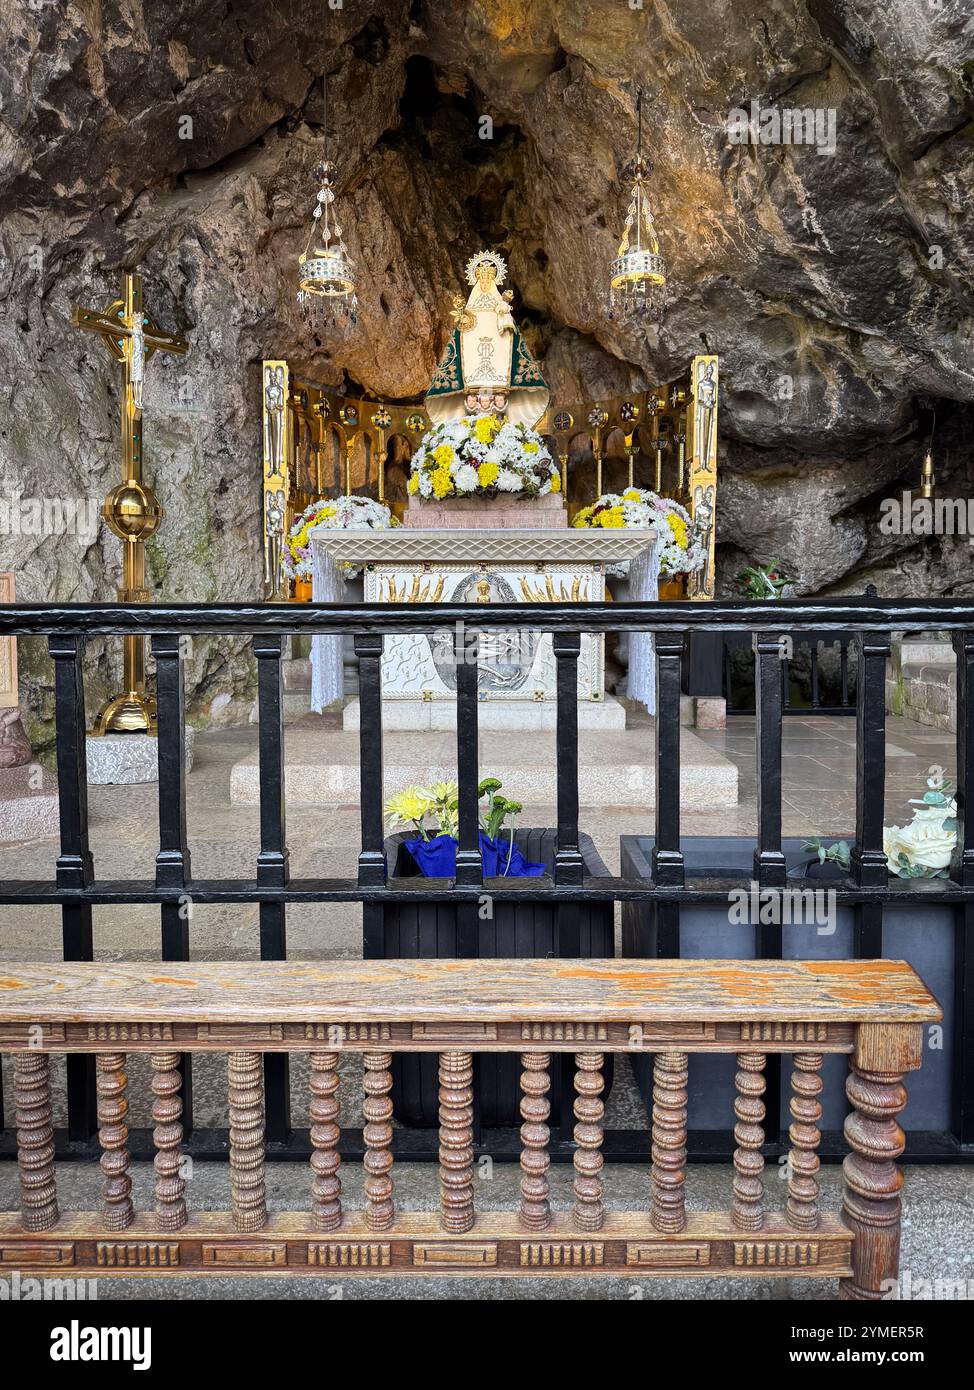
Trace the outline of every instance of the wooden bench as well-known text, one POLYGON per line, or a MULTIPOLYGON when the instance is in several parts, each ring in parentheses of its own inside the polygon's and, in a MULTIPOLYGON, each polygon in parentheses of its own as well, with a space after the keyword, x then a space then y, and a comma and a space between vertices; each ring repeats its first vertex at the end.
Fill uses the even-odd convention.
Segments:
POLYGON ((941 1019, 940 1007, 904 962, 534 960, 0 965, 0 1051, 13 1053, 22 1211, 0 1215, 0 1269, 85 1274, 133 1273, 532 1274, 553 1271, 570 1274, 838 1277, 847 1298, 877 1298, 898 1269, 902 1136, 896 1117, 907 1103, 902 1074, 921 1066, 924 1025, 941 1019), (653 1160, 641 1211, 606 1209, 602 1171, 602 1054, 642 1051, 654 1054, 653 1160), (472 1066, 474 1052, 514 1052, 523 1067, 520 1207, 508 1212, 475 1213, 472 1066), (394 1201, 390 1068, 394 1051, 440 1054, 440 1212, 399 1212, 394 1201), (685 1151, 689 1053, 736 1054, 734 1201, 727 1211, 687 1212, 685 1151), (231 1211, 188 1211, 183 1177, 179 1054, 228 1052, 231 1211), (269 1212, 265 1201, 262 1058, 264 1052, 310 1053, 312 1158, 308 1212, 269 1212), (53 1053, 95 1053, 104 1182, 101 1212, 61 1213, 56 1191, 49 1057, 53 1053), (851 1054, 843 1214, 821 1211, 817 1180, 822 1058, 836 1052, 851 1054), (785 1209, 765 1207, 762 1178, 764 1068, 768 1052, 792 1055, 791 1146, 785 1209), (560 1052, 575 1053, 574 1206, 565 1213, 550 1209, 548 1177, 549 1059, 560 1052), (156 1178, 154 1211, 134 1211, 127 1145, 126 1053, 151 1054, 156 1178), (365 1209, 345 1212, 341 1201, 338 1066, 347 1052, 364 1054, 365 1209))

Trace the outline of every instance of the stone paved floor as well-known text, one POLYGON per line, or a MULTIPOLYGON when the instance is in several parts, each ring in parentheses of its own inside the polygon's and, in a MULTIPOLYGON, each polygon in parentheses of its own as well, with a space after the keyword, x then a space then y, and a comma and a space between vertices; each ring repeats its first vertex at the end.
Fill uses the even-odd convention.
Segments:
MULTIPOLYGON (((794 716, 784 721, 783 828, 785 835, 851 833, 855 805, 855 719, 794 716)), ((230 806, 229 769, 256 744, 254 727, 203 733, 197 737, 196 761, 188 782, 188 823, 194 875, 252 877, 258 841, 257 808, 230 806)), ((974 1176, 969 1169, 920 1167, 912 1169, 902 1265, 918 1278, 974 1277, 974 1176)), ((99 878, 151 877, 157 844, 157 790, 152 786, 90 788, 91 842, 99 878)), ((354 872, 359 814, 354 805, 291 808, 287 824, 294 875, 342 875, 354 872)), ((953 736, 893 717, 888 720, 887 821, 902 822, 931 765, 954 769, 953 736)), ((698 734, 740 767, 740 803, 731 810, 685 812, 684 834, 755 834, 754 718, 736 717, 726 730, 698 734)), ((293 958, 354 957, 361 953, 361 913, 348 905, 309 905, 288 910, 288 950, 293 958)), ((194 958, 255 959, 258 951, 257 907, 195 906, 191 923, 194 958)), ((157 1281, 122 1281, 114 1288, 124 1296, 198 1297, 202 1289, 221 1297, 330 1297, 331 1282, 284 1280, 157 1281)), ((147 906, 94 909, 95 952, 99 959, 158 959, 158 912, 147 906)), ((0 936, 0 959, 61 959, 60 920, 57 908, 6 908, 0 936)), ((477 1297, 632 1298, 632 1280, 499 1280, 478 1287, 477 1297)), ((609 807, 582 815, 582 823, 612 871, 619 871, 619 835, 653 832, 652 813, 609 807)), ((344 1297, 465 1297, 472 1286, 461 1280, 438 1280, 403 1287, 401 1281, 345 1281, 344 1297)), ((0 847, 0 877, 51 878, 57 849, 54 839, 0 847)), ((195 1097, 199 1123, 220 1123, 226 1099, 223 1067, 215 1057, 196 1064, 195 1097)), ((646 1298, 742 1297, 743 1287, 709 1280, 646 1283, 646 1298)), ((605 1120, 612 1126, 642 1124, 642 1109, 623 1058, 605 1120)), ((299 1206, 307 1199, 303 1165, 271 1165, 271 1203, 299 1206)), ((421 1165, 399 1165, 403 1204, 421 1207, 435 1203, 436 1172, 421 1165)), ((755 1281, 746 1294, 755 1298, 806 1298, 835 1296, 831 1284, 755 1281)), ((611 1201, 643 1200, 646 1172, 614 1165, 608 1171, 611 1201)), ((698 1206, 725 1201, 726 1171, 700 1167, 691 1173, 698 1206)), ((343 1065, 343 1112, 350 1125, 358 1120, 360 1089, 355 1058, 343 1065)), ((66 1207, 87 1204, 83 1192, 97 1176, 63 1165, 66 1207)), ((132 1124, 147 1123, 143 1068, 132 1059, 132 1124)), ((222 1166, 198 1164, 199 1201, 226 1185, 222 1166)), ((524 824, 552 824, 553 807, 531 804, 528 789, 510 787, 525 801, 524 824)), ((482 1196, 486 1206, 509 1198, 515 1170, 500 1166, 499 1178, 482 1196)), ((296 1124, 306 1122, 306 1071, 295 1065, 293 1093, 296 1124)), ((12 1165, 0 1163, 0 1208, 11 1205, 12 1165)), ((335 716, 307 717, 302 727, 320 729, 323 739, 336 724, 335 716)), ((837 1199, 834 1168, 825 1177, 833 1204, 837 1199)), ((635 717, 632 728, 651 736, 648 719, 635 717)), ((568 1169, 553 1169, 560 1190, 568 1180, 568 1169)), ((355 1181, 349 1164, 349 1197, 354 1206, 355 1181)), ((57 1087, 57 1118, 63 1116, 63 1096, 57 1087)))

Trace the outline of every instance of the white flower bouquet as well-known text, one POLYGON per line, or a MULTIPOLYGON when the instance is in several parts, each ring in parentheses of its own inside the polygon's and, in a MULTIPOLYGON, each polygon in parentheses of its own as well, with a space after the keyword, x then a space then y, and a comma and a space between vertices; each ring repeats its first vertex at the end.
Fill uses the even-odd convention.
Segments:
POLYGON ((502 420, 496 415, 488 413, 442 422, 430 429, 412 458, 408 493, 426 499, 483 495, 492 497, 502 493, 519 494, 526 497, 537 497, 560 491, 561 483, 559 471, 541 436, 526 426, 502 420))
POLYGON ((706 552, 689 514, 683 506, 673 500, 644 489, 630 488, 621 494, 605 493, 591 505, 580 510, 571 523, 574 527, 616 529, 657 529, 659 537, 661 575, 667 578, 694 571, 705 563, 706 552))
POLYGON ((386 529, 399 525, 398 519, 391 514, 389 507, 364 496, 352 495, 313 502, 293 524, 288 535, 282 565, 285 573, 291 578, 310 579, 312 572, 312 556, 309 536, 312 529, 319 526, 329 529, 357 530, 386 529))
POLYGON ((911 799, 910 804, 918 807, 910 824, 902 828, 895 825, 883 828, 883 846, 892 874, 906 878, 946 877, 957 841, 957 807, 951 782, 931 776, 927 781, 928 790, 921 799, 911 799))

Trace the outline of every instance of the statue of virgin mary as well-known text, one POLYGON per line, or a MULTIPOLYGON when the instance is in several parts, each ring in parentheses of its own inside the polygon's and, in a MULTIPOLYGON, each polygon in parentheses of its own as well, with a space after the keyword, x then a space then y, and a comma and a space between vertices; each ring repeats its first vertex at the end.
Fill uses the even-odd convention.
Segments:
POLYGON ((510 307, 511 292, 499 293, 508 272, 503 258, 494 252, 484 251, 472 256, 466 267, 466 279, 472 290, 465 304, 459 295, 454 300, 454 328, 425 398, 428 413, 434 425, 474 413, 493 412, 515 423, 534 427, 548 406, 549 391, 539 368, 515 326, 510 307))

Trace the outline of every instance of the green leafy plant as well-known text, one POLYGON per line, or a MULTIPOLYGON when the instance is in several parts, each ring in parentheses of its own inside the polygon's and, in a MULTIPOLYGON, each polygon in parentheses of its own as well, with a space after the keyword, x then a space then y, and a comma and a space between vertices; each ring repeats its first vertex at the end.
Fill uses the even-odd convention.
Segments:
POLYGON ((803 846, 803 852, 817 854, 820 863, 831 861, 840 866, 844 871, 848 871, 850 864, 850 846, 844 839, 824 847, 818 838, 807 841, 803 846))

